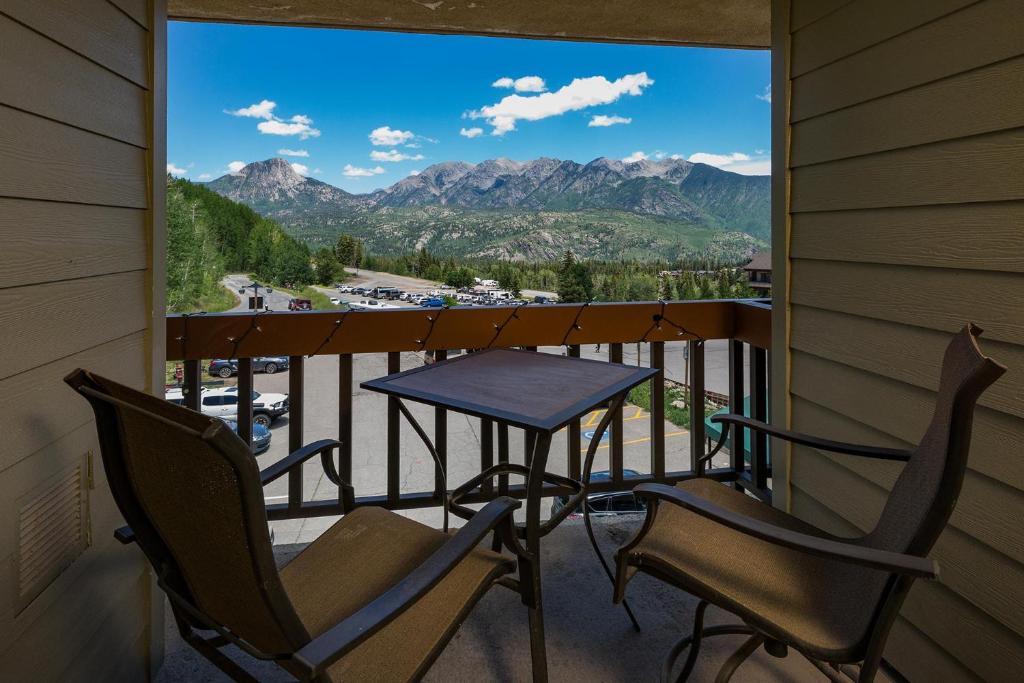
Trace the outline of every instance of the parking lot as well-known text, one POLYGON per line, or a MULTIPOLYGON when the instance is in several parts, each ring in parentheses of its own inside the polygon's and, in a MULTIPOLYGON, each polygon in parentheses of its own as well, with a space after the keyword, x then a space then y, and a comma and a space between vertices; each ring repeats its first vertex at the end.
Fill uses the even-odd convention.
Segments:
MULTIPOLYGON (((353 483, 357 496, 386 494, 386 442, 387 398, 381 395, 358 388, 359 382, 386 374, 386 356, 382 354, 355 355, 353 366, 353 483)), ((308 358, 305 368, 305 442, 338 437, 338 360, 336 355, 308 358)), ((479 472, 480 420, 453 413, 448 413, 448 481, 450 489, 479 472)), ((406 493, 433 490, 433 462, 428 451, 410 427, 402 421, 400 443, 401 491, 406 493)), ((641 472, 649 472, 651 467, 650 415, 636 406, 627 405, 623 412, 624 467, 641 472)), ((279 521, 272 524, 277 543, 305 542, 314 538, 331 524, 332 518, 279 521)), ((666 450, 666 469, 671 470, 687 469, 689 464, 689 435, 686 429, 667 422, 664 426, 666 450)), ((309 500, 334 498, 338 491, 325 477, 317 458, 304 467, 304 499, 309 500)), ((288 417, 281 417, 271 427, 273 438, 270 449, 257 458, 262 469, 283 457, 288 453, 288 417)), ((564 430, 553 438, 547 470, 561 474, 567 473, 567 438, 564 430)), ((256 374, 255 381, 256 391, 287 393, 289 372, 279 372, 272 375, 256 374)), ((268 486, 265 491, 269 504, 287 500, 287 480, 281 479, 268 486)), ((584 453, 590 442, 588 438, 599 422, 601 414, 597 411, 583 417, 581 446, 584 453)), ((431 434, 433 424, 433 408, 409 402, 410 410, 431 434)), ((523 439, 520 430, 510 430, 510 457, 513 462, 523 462, 523 439)), ((441 510, 415 510, 402 513, 437 526, 441 521, 441 510)), ((593 470, 598 471, 608 468, 609 441, 606 436, 598 450, 593 470)), ((417 367, 424 362, 422 354, 408 352, 401 355, 402 370, 417 367)), ((558 348, 541 349, 558 354, 558 348)))
MULTIPOLYGON (((353 482, 357 496, 386 494, 386 441, 387 399, 382 395, 360 389, 358 383, 387 374, 385 354, 363 354, 353 357, 353 482)), ((305 419, 304 442, 338 437, 338 359, 334 355, 308 358, 305 367, 305 419)), ((448 419, 448 484, 451 489, 479 472, 480 420, 449 412, 448 419)), ((433 490, 433 462, 426 448, 403 419, 400 438, 401 492, 408 493, 433 490)), ((624 467, 645 473, 651 470, 651 416, 636 406, 625 406, 623 424, 624 467)), ((728 346, 725 340, 713 340, 705 343, 705 380, 708 391, 728 393, 728 346)), ((330 525, 334 518, 280 521, 272 524, 278 544, 310 541, 330 525)), ((364 271, 346 284, 365 287, 392 286, 408 291, 427 293, 437 288, 437 284, 408 277, 364 271)), ((686 428, 665 422, 666 470, 681 470, 689 468, 689 432, 686 428)), ((335 498, 337 490, 326 478, 317 458, 304 466, 304 499, 309 500, 335 498)), ((288 454, 289 428, 287 415, 275 421, 271 427, 272 441, 269 450, 257 457, 262 469, 288 454)), ((685 342, 666 343, 665 378, 682 383, 688 380, 685 342)), ((547 470, 562 474, 568 473, 567 440, 564 430, 553 438, 547 470)), ((260 392, 288 393, 288 370, 270 375, 255 374, 255 388, 260 392)), ((648 366, 650 360, 648 344, 623 344, 622 355, 624 364, 648 366)), ((581 452, 585 452, 602 414, 598 411, 582 418, 581 452)), ((287 501, 287 479, 280 479, 265 489, 268 503, 287 501)), ((510 451, 512 462, 523 462, 523 438, 520 430, 510 430, 510 451)), ((431 433, 434 409, 409 402, 412 413, 431 433)), ((401 513, 434 525, 441 524, 441 510, 415 510, 401 513)), ((584 345, 580 356, 608 361, 609 345, 584 345)), ((609 440, 607 434, 598 450, 594 471, 608 468, 609 440)), ((422 353, 409 352, 401 354, 401 369, 409 369, 424 364, 422 353)), ((347 302, 369 299, 364 295, 339 293, 336 288, 318 287, 322 292, 347 302)), ((274 310, 287 308, 287 296, 268 297, 267 302, 274 310)), ((412 302, 386 301, 398 307, 416 307, 412 302)), ((550 353, 564 353, 562 347, 546 347, 539 350, 550 353)))

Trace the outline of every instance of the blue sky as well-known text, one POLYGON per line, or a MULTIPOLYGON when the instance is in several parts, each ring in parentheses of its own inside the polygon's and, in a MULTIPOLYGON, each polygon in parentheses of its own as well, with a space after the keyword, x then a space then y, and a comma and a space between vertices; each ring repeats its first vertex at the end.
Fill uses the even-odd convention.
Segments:
POLYGON ((171 173, 199 181, 218 177, 244 163, 285 155, 303 173, 356 193, 387 186, 433 163, 450 160, 474 162, 502 156, 522 161, 543 156, 586 162, 601 155, 621 159, 681 157, 748 174, 767 174, 770 145, 769 52, 665 47, 315 29, 243 26, 172 22, 169 27, 168 168, 171 173))

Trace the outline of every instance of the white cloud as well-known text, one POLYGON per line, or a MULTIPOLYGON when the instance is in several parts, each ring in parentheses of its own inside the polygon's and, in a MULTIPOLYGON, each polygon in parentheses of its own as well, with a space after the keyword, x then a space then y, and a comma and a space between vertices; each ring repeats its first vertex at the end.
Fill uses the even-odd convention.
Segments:
POLYGON ((771 103, 772 99, 771 94, 771 86, 770 84, 765 87, 764 93, 756 95, 757 99, 759 99, 771 103))
POLYGON ((546 85, 545 80, 537 76, 527 76, 516 79, 514 85, 516 92, 542 92, 546 90, 546 85))
POLYGON ((291 122, 285 122, 277 119, 260 122, 257 127, 261 133, 265 134, 285 136, 299 136, 300 140, 305 140, 311 137, 320 137, 321 131, 310 126, 312 120, 305 116, 299 115, 293 116, 291 122))
POLYGON ((257 125, 257 129, 264 134, 288 136, 298 135, 302 139, 320 136, 321 132, 312 127, 313 120, 308 116, 301 114, 295 114, 287 122, 273 113, 277 105, 275 102, 265 99, 260 102, 237 110, 223 110, 229 115, 241 117, 264 119, 257 125))
POLYGON ((610 116, 606 115, 594 115, 588 124, 588 127, 607 127, 619 124, 630 124, 633 119, 614 115, 610 116))
POLYGON ((684 159, 684 156, 680 154, 673 154, 669 156, 669 159, 675 160, 679 160, 684 159))
POLYGON ((771 159, 761 159, 729 166, 724 169, 742 175, 771 175, 771 159))
POLYGON ((276 107, 276 103, 272 101, 264 99, 259 103, 235 110, 224 110, 224 112, 233 116, 264 119, 269 120, 274 119, 273 111, 276 107))
POLYGON ((212 179, 212 174, 208 173, 203 173, 198 176, 199 181, 200 180, 208 180, 212 179))
POLYGON ((294 171, 298 174, 302 176, 309 176, 309 170, 308 166, 298 163, 292 163, 291 166, 294 171))
POLYGON ((227 166, 229 172, 233 174, 238 174, 246 165, 246 163, 242 161, 231 161, 227 166))
POLYGON ((313 174, 318 175, 318 174, 322 174, 322 170, 320 168, 316 168, 313 170, 313 174))
POLYGON ((352 166, 351 164, 346 164, 343 170, 343 175, 347 177, 368 177, 385 173, 385 169, 380 166, 371 169, 352 166))
POLYGON ((370 152, 370 158, 375 161, 382 162, 398 162, 408 160, 421 160, 425 158, 422 154, 417 154, 411 155, 403 153, 393 149, 389 151, 374 150, 370 152))
POLYGON ((183 176, 187 174, 187 169, 176 166, 173 162, 169 162, 166 166, 167 173, 176 176, 183 176))
POLYGON ((483 134, 483 129, 479 127, 474 127, 470 128, 461 128, 459 134, 462 136, 469 138, 474 138, 479 136, 483 134))
POLYGON ((408 175, 411 176, 417 176, 422 172, 419 170, 411 170, 408 175))
POLYGON ((642 151, 639 150, 626 157, 622 159, 623 162, 628 164, 648 159, 648 155, 642 151))
POLYGON ((392 129, 388 126, 383 126, 375 129, 368 136, 372 144, 376 146, 394 146, 406 143, 414 138, 415 134, 410 131, 404 131, 397 129, 392 129))
POLYGON ((283 156, 287 156, 307 158, 310 156, 308 150, 295 150, 286 148, 278 149, 278 154, 283 156))
POLYGON ((492 87, 498 88, 509 89, 513 88, 518 92, 544 92, 546 89, 546 84, 543 78, 536 76, 525 76, 517 79, 513 79, 509 77, 503 77, 498 79, 492 83, 492 87))
POLYGON ((718 167, 722 167, 739 162, 750 160, 750 156, 746 154, 737 152, 729 154, 718 154, 699 152, 690 155, 688 161, 695 163, 701 163, 718 167))
POLYGON ((473 119, 483 118, 493 127, 492 135, 500 136, 516 129, 517 120, 534 121, 594 106, 611 104, 624 95, 640 96, 644 89, 655 82, 644 72, 624 76, 612 82, 601 76, 575 79, 555 92, 547 92, 534 96, 508 95, 499 102, 467 113, 467 117, 473 119))
POLYGON ((771 175, 771 158, 754 158, 744 153, 736 152, 729 154, 719 154, 699 152, 690 155, 688 161, 695 163, 702 163, 717 167, 724 170, 744 175, 771 175))

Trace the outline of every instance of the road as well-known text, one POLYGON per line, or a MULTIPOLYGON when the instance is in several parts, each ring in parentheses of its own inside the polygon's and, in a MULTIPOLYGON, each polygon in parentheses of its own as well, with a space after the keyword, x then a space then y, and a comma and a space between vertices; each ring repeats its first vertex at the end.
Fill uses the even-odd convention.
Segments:
MULTIPOLYGON (((387 400, 383 395, 359 389, 359 382, 386 374, 386 354, 358 354, 353 361, 353 484, 358 496, 386 494, 387 400)), ((315 356, 306 360, 304 378, 305 388, 304 443, 324 438, 338 438, 338 360, 336 356, 315 356)), ((448 487, 452 488, 479 472, 480 421, 463 415, 448 413, 448 487)), ((429 453, 408 424, 403 421, 400 428, 400 487, 403 492, 429 491, 433 488, 433 464, 429 453)), ((634 406, 627 406, 623 414, 624 467, 642 472, 651 470, 651 415, 634 406)), ((335 521, 329 518, 272 522, 276 543, 309 542, 335 521)), ((689 468, 689 432, 684 428, 665 421, 666 464, 669 471, 689 468)), ((326 479, 318 459, 313 459, 303 469, 304 499, 331 499, 337 495, 337 488, 326 479)), ((271 448, 256 459, 261 469, 283 458, 288 452, 289 423, 286 417, 274 422, 271 448)), ((567 474, 567 442, 564 430, 554 436, 547 470, 567 474)), ((288 371, 270 375, 256 374, 254 387, 261 392, 288 392, 288 371)), ((287 501, 287 478, 282 478, 266 487, 264 492, 270 504, 287 501)), ((440 509, 406 511, 402 514, 436 526, 442 522, 440 509)), ((523 462, 524 445, 520 430, 510 430, 510 454, 513 462, 523 462)), ((433 425, 433 408, 408 401, 412 413, 423 425, 433 425)), ((401 354, 401 369, 417 368, 424 362, 421 353, 405 352, 401 354)), ((600 412, 583 417, 583 450, 590 444, 585 433, 593 430, 600 418, 600 412)), ((595 472, 608 468, 608 442, 604 441, 599 448, 595 463, 595 472)))
MULTIPOLYGON (((282 292, 275 289, 268 294, 261 288, 261 293, 264 297, 264 304, 270 310, 288 310, 288 304, 291 297, 288 293, 282 292)), ((238 294, 238 289, 254 283, 248 275, 240 274, 229 274, 222 279, 222 284, 232 292, 238 294)), ((231 312, 248 311, 248 297, 252 295, 251 289, 244 294, 239 294, 241 301, 231 312)))
MULTIPOLYGON (((354 357, 353 430, 353 482, 358 496, 386 493, 386 444, 387 402, 381 395, 359 389, 358 382, 387 374, 386 354, 360 354, 354 357)), ((338 437, 338 357, 318 356, 307 359, 304 379, 305 423, 303 441, 338 437)), ((479 472, 480 421, 450 412, 448 420, 449 465, 449 488, 453 487, 479 472)), ((401 429, 401 490, 406 493, 433 489, 433 465, 427 450, 404 422, 401 429)), ((632 405, 626 408, 623 430, 625 467, 642 472, 651 471, 650 415, 632 405)), ((728 369, 727 340, 714 340, 706 343, 706 386, 710 391, 728 392, 728 369)), ((309 542, 335 521, 330 518, 273 522, 277 543, 309 542)), ((364 286, 395 286, 410 291, 432 291, 438 284, 416 278, 362 270, 351 282, 364 286)), ((666 467, 671 471, 689 467, 689 433, 685 428, 666 422, 666 467)), ((326 479, 318 460, 309 462, 303 470, 304 496, 307 500, 333 498, 337 489, 326 479)), ((272 424, 272 447, 257 459, 262 469, 287 455, 289 423, 286 416, 272 424)), ((682 382, 686 379, 685 343, 674 342, 666 344, 666 377, 682 382)), ((254 379, 257 391, 288 393, 288 372, 271 375, 257 374, 254 379)), ((552 442, 549 471, 565 474, 567 469, 565 432, 557 434, 552 442)), ((623 363, 647 365, 649 360, 647 345, 624 344, 623 363)), ((287 480, 282 478, 265 489, 268 503, 287 501, 287 480)), ((401 513, 437 527, 442 523, 440 510, 415 510, 401 513)), ((263 296, 270 310, 286 310, 291 295, 276 290, 263 296)), ((608 345, 585 345, 581 350, 582 357, 608 360, 608 345)), ((433 425, 433 410, 410 402, 410 409, 422 424, 433 425)), ((235 274, 224 277, 224 285, 233 291, 252 283, 247 275, 235 274)), ((523 461, 522 435, 512 429, 510 450, 514 461, 523 461)), ((423 354, 408 352, 400 354, 403 370, 423 364, 423 354)), ((607 469, 608 446, 606 441, 599 450, 594 470, 607 469)), ((349 301, 366 297, 339 294, 334 288, 317 287, 325 294, 349 301)), ((584 434, 600 419, 599 412, 584 417, 584 434)), ((539 350, 550 353, 564 353, 561 347, 544 347, 539 350)), ((401 307, 414 306, 405 302, 388 302, 401 307)), ((233 310, 247 310, 247 296, 244 304, 233 310)), ((582 445, 585 450, 589 442, 584 436, 582 445)))

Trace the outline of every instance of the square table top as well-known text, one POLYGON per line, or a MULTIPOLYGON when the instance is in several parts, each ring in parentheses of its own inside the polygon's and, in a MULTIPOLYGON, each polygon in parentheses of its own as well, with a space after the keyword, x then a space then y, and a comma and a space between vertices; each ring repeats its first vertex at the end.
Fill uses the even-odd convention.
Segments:
POLYGON ((660 370, 544 353, 509 349, 489 349, 360 383, 362 388, 508 424, 515 427, 553 432, 617 395, 655 376, 660 370))

